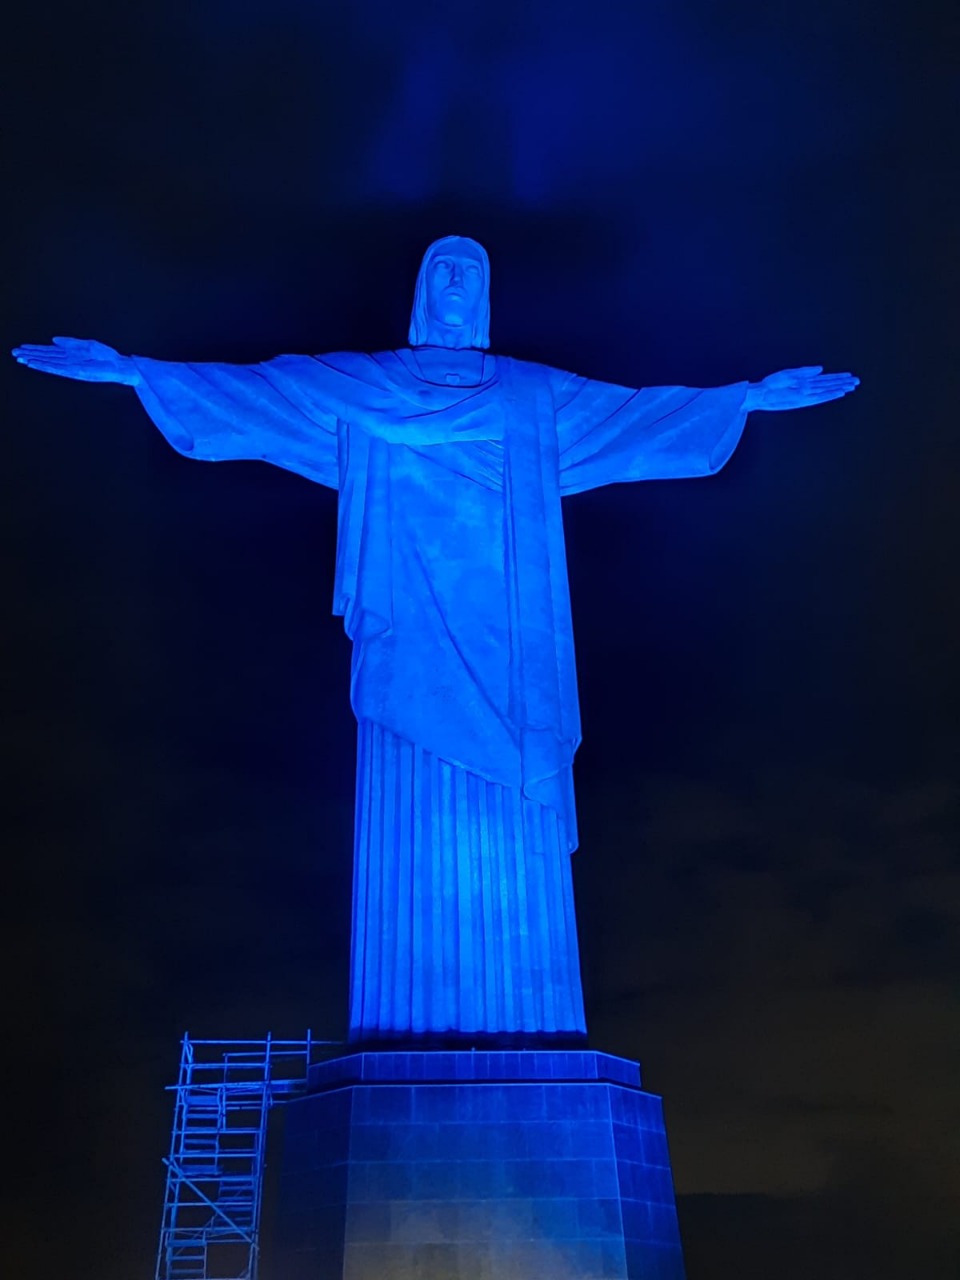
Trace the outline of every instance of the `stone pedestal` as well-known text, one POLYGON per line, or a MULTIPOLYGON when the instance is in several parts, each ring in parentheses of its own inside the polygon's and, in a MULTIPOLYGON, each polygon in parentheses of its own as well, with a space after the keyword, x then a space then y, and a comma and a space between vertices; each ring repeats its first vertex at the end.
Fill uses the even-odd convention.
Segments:
POLYGON ((638 1064, 594 1051, 530 1051, 518 1052, 361 1052, 313 1067, 307 1095, 287 1104, 271 1265, 263 1280, 675 1280, 684 1274, 661 1099, 641 1090, 638 1064))

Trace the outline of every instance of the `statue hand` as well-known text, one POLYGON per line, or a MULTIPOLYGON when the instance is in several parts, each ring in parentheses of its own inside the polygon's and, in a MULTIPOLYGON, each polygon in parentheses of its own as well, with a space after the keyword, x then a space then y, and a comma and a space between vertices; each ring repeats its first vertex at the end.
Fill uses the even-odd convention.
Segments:
POLYGON ((748 410, 787 410, 805 407, 842 397, 855 389, 859 384, 859 379, 850 373, 824 374, 822 366, 810 366, 784 370, 769 375, 759 383, 750 384, 743 406, 748 410))
POLYGON ((63 337, 55 337, 52 345, 26 345, 14 348, 12 353, 18 362, 34 369, 64 377, 91 382, 108 382, 136 385, 141 378, 131 358, 120 354, 110 347, 97 341, 63 337))

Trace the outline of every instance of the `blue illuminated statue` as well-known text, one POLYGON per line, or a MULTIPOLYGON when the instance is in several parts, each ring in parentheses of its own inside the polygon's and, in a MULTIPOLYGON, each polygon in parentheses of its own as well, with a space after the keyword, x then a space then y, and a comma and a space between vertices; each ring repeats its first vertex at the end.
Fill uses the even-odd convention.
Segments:
POLYGON ((169 443, 185 456, 205 460, 260 459, 339 491, 335 606, 353 643, 351 702, 359 723, 350 1020, 353 1039, 455 1035, 576 1036, 585 1032, 570 867, 577 841, 572 772, 580 728, 560 498, 613 482, 700 476, 716 472, 733 453, 749 411, 797 408, 840 397, 857 386, 857 378, 806 367, 710 390, 670 387, 628 389, 489 353, 489 266, 486 252, 473 240, 448 236, 428 248, 417 279, 408 348, 367 355, 282 356, 259 365, 173 363, 120 354, 97 342, 65 338, 14 350, 19 362, 63 377, 130 384, 169 443))

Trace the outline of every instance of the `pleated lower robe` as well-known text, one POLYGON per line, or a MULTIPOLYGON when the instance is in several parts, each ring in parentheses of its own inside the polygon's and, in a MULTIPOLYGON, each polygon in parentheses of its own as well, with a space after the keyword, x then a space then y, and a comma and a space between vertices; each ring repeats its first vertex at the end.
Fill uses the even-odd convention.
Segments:
POLYGON ((480 1032, 579 1034, 585 1031, 569 852, 564 845, 556 812, 443 760, 373 723, 359 722, 350 1011, 350 1038, 480 1032))

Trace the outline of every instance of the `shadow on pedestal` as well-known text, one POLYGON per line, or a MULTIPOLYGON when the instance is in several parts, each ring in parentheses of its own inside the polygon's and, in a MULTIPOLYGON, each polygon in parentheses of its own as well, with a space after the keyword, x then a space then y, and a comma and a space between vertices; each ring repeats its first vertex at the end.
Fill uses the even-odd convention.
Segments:
POLYGON ((589 1050, 531 1050, 511 1052, 361 1052, 311 1067, 308 1094, 284 1106, 285 1128, 272 1241, 263 1272, 264 1280, 636 1280, 683 1280, 684 1273, 661 1100, 641 1090, 637 1064, 589 1050))

